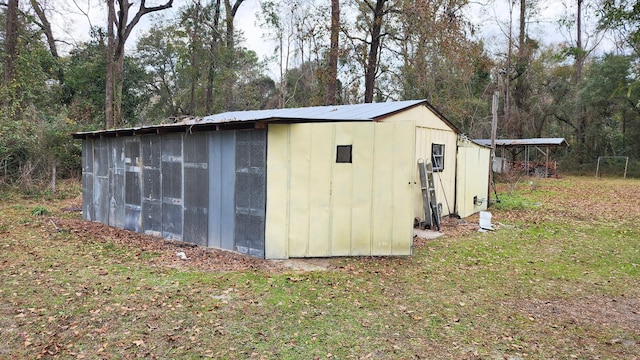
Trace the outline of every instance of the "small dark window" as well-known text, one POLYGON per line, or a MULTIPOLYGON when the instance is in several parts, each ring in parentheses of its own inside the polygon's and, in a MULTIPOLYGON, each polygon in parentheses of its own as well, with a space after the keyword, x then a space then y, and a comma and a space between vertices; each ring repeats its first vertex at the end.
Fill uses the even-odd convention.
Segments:
POLYGON ((436 172, 442 172, 444 169, 444 144, 437 144, 433 143, 432 146, 432 153, 433 171, 436 172))
POLYGON ((338 145, 337 147, 337 151, 336 162, 339 163, 352 163, 352 145, 338 145))

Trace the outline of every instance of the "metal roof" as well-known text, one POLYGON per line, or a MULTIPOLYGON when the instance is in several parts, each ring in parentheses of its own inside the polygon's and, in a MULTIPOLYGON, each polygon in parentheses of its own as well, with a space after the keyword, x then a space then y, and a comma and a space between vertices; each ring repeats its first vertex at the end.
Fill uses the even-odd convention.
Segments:
POLYGON ((425 100, 410 100, 404 101, 345 105, 329 106, 322 106, 295 108, 227 112, 214 115, 206 116, 201 119, 196 119, 185 121, 184 124, 211 123, 217 124, 222 123, 269 120, 299 120, 348 121, 370 121, 405 109, 420 104, 425 103, 425 100))
MULTIPOLYGON (((510 147, 525 146, 563 146, 568 147, 568 144, 564 138, 532 138, 528 139, 495 139, 495 145, 498 146, 510 147)), ((479 144, 484 145, 491 146, 491 139, 475 139, 474 141, 479 144)))
POLYGON ((227 112, 198 118, 191 118, 180 122, 165 124, 115 129, 72 133, 73 137, 77 139, 116 136, 123 136, 184 131, 233 129, 258 127, 261 122, 280 122, 349 121, 374 121, 415 106, 422 105, 426 106, 444 122, 456 132, 460 133, 458 129, 444 117, 441 113, 425 100, 407 100, 402 101, 345 105, 277 109, 227 112))

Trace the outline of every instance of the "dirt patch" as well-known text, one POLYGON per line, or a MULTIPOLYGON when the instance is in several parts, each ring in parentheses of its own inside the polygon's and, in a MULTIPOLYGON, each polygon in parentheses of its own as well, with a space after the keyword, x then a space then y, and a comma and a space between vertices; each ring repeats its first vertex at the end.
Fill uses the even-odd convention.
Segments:
POLYGON ((632 297, 620 297, 598 296, 594 295, 584 298, 565 300, 539 300, 521 301, 516 304, 504 304, 516 307, 528 317, 548 322, 554 327, 563 326, 592 326, 625 329, 640 334, 640 298, 632 297))

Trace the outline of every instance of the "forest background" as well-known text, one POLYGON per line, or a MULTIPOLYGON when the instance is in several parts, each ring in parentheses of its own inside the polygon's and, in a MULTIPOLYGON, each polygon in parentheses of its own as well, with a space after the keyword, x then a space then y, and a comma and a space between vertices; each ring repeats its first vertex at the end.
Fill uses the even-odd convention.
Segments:
POLYGON ((171 0, 107 1, 99 6, 106 25, 92 25, 88 3, 73 2, 75 9, 57 7, 53 0, 0 0, 0 184, 33 189, 60 177, 79 177, 81 145, 69 136, 73 132, 164 123, 226 111, 419 99, 427 99, 469 138, 489 138, 493 95, 499 93, 498 138, 563 137, 571 144, 566 152, 558 153, 563 171, 592 172, 599 156, 630 156, 630 174, 639 178, 640 138, 640 5, 628 0, 487 0, 485 4, 463 0, 257 0, 254 28, 248 34, 237 28, 237 14, 248 2, 241 0, 188 0, 177 5, 171 0), (72 41, 53 32, 58 19, 81 13, 88 21, 86 40, 72 41), (255 49, 246 48, 247 40, 258 37, 274 51, 260 58, 255 49), (545 15, 549 7, 560 9, 552 20, 545 15))

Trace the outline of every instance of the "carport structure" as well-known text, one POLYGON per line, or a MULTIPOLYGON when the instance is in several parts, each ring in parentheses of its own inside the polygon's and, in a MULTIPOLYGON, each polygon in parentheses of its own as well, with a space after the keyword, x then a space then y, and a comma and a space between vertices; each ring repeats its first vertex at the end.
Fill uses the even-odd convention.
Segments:
MULTIPOLYGON (((527 139, 499 139, 495 140, 496 150, 499 150, 500 156, 495 158, 492 167, 494 172, 501 173, 508 173, 515 169, 520 170, 527 174, 543 177, 547 177, 556 175, 557 163, 550 159, 550 152, 552 148, 569 147, 567 141, 563 138, 531 138, 527 139), (511 161, 507 160, 505 152, 509 152, 511 156, 511 161), (522 154, 521 160, 517 161, 519 154, 522 154), (544 160, 537 160, 539 156, 543 156, 544 160)), ((491 145, 491 139, 476 139, 475 142, 487 146, 491 145)))

